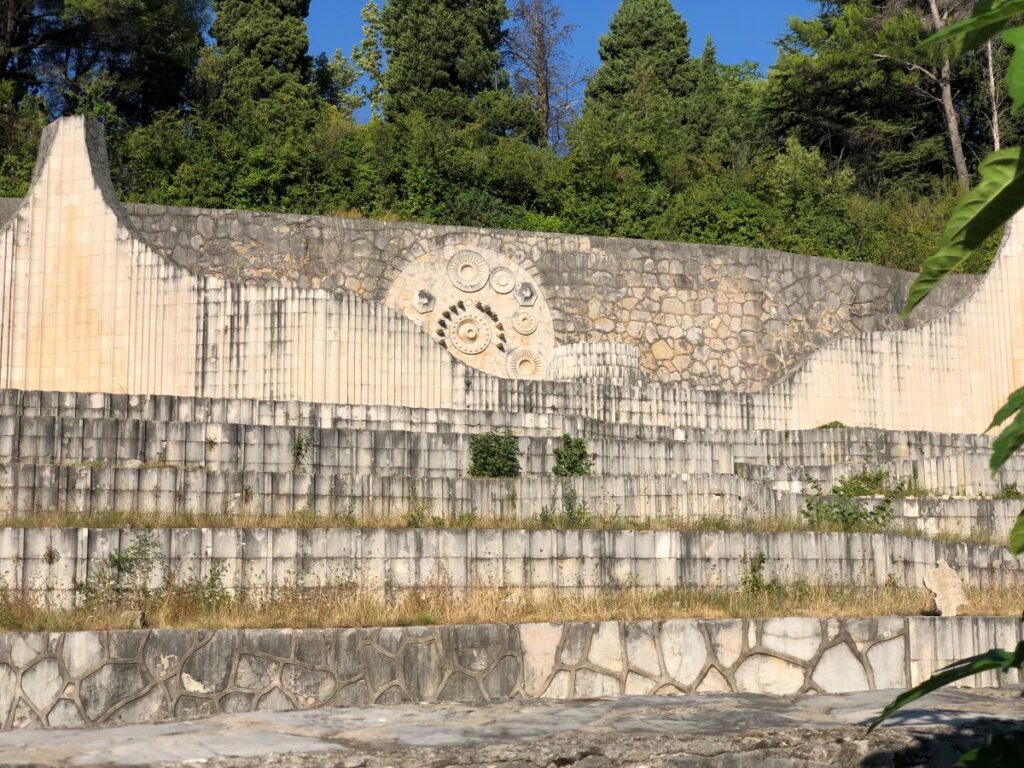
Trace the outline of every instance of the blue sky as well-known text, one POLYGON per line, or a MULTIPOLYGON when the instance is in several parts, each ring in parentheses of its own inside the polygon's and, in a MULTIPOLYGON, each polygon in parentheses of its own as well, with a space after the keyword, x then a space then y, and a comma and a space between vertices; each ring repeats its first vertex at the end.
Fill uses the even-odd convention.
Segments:
MULTIPOLYGON (((695 54, 699 54, 708 33, 712 36, 717 46, 720 62, 732 64, 747 60, 757 61, 764 71, 775 59, 774 41, 786 31, 788 19, 793 16, 809 17, 816 12, 819 5, 811 0, 672 0, 688 23, 695 54)), ((359 14, 365 0, 312 0, 308 22, 312 53, 331 52, 339 48, 347 57, 361 36, 361 25, 359 14)), ((621 0, 556 0, 563 10, 566 22, 576 25, 573 53, 586 68, 594 69, 597 62, 598 38, 607 31, 609 22, 621 0)))
MULTIPOLYGON (((818 6, 810 0, 672 0, 689 24, 691 38, 698 54, 707 35, 712 34, 723 63, 738 63, 744 60, 754 60, 766 67, 774 60, 774 40, 784 33, 788 17, 794 16, 811 16, 818 6)), ((329 52, 338 49, 348 55, 362 33, 359 14, 365 0, 313 0, 308 21, 312 52, 329 52)), ((575 55, 592 66, 597 60, 598 37, 605 33, 620 0, 559 0, 567 21, 578 26, 575 36, 575 55)))

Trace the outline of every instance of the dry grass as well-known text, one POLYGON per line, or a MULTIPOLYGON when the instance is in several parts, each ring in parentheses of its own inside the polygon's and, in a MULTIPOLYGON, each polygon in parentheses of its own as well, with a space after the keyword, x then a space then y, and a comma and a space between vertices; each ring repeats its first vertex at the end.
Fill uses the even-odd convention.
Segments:
MULTIPOLYGON (((0 525, 15 528, 103 528, 136 529, 182 528, 249 529, 257 528, 342 529, 365 528, 512 529, 531 530, 552 529, 635 530, 664 530, 690 532, 842 532, 842 528, 835 525, 810 525, 800 517, 747 516, 736 518, 725 516, 707 516, 689 519, 666 518, 652 519, 631 519, 615 515, 592 515, 568 521, 560 516, 553 520, 540 517, 510 516, 499 518, 478 516, 473 514, 453 516, 348 514, 322 515, 306 510, 276 516, 245 510, 231 513, 180 513, 171 515, 130 511, 84 513, 65 511, 0 516, 0 525)), ((883 529, 864 528, 862 532, 883 532, 893 535, 934 538, 944 541, 1003 546, 1007 541, 978 530, 967 533, 943 532, 933 537, 906 525, 893 524, 883 529)))
MULTIPOLYGON (((260 600, 229 596, 214 584, 178 584, 148 595, 114 595, 86 600, 82 607, 72 610, 39 608, 29 598, 7 592, 0 601, 0 629, 26 631, 102 630, 131 627, 131 618, 124 609, 142 610, 147 628, 320 628, 561 621, 634 620, 684 618, 760 618, 778 616, 845 617, 893 615, 920 615, 928 610, 931 599, 921 590, 891 587, 877 588, 770 584, 757 590, 704 588, 608 591, 590 594, 473 589, 463 593, 441 586, 406 591, 390 600, 377 593, 342 587, 307 589, 285 588, 272 598, 260 600)), ((965 614, 998 616, 1019 615, 1022 606, 1019 587, 968 589, 965 614)))

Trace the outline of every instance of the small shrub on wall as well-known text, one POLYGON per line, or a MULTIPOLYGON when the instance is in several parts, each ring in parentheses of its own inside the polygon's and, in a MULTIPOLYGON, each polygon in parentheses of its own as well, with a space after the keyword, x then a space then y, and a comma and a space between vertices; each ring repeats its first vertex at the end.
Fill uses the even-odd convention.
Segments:
POLYGON ((585 441, 581 438, 574 438, 567 434, 563 434, 561 446, 554 449, 556 460, 553 470, 554 476, 563 477, 586 476, 591 474, 595 455, 587 452, 585 441))
POLYGON ((470 460, 469 475, 473 477, 518 477, 521 472, 519 461, 517 440, 508 430, 504 432, 493 431, 483 434, 473 435, 470 439, 470 460))

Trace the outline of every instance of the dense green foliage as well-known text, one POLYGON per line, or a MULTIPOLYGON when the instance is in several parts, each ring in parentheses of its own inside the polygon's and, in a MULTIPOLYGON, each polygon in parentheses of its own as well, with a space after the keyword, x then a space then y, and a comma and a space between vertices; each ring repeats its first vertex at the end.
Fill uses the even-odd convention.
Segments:
POLYGON ((583 438, 575 438, 568 434, 563 434, 560 445, 554 448, 555 464, 552 471, 555 476, 562 477, 587 476, 591 474, 596 456, 587 451, 586 443, 583 438))
POLYGON ((470 443, 470 462, 468 474, 472 477, 484 477, 495 478, 520 476, 520 471, 518 443, 514 435, 509 432, 492 431, 471 436, 470 443))
MULTIPOLYGON (((687 24, 669 0, 623 0, 599 46, 600 64, 580 94, 585 98, 563 141, 549 143, 553 117, 541 115, 554 87, 572 79, 566 71, 539 79, 535 73, 569 65, 561 21, 519 30, 527 14, 510 15, 505 0, 370 0, 361 13, 363 40, 351 56, 309 56, 305 21, 309 0, 122 0, 0 0, 0 196, 24 194, 40 129, 54 115, 84 111, 106 122, 116 181, 126 199, 154 203, 275 210, 756 246, 914 269, 937 245, 960 190, 949 132, 936 83, 942 58, 919 48, 933 27, 924 1, 829 0, 810 20, 793 20, 767 76, 751 64, 722 65, 709 38, 700 56, 692 56, 687 24), (533 76, 522 77, 523 56, 507 55, 512 42, 527 49, 533 76), (372 108, 369 123, 353 119, 364 102, 372 108)), ((972 52, 954 62, 950 77, 962 148, 971 165, 992 146, 996 123, 1004 141, 1016 140, 1021 124, 1003 105, 1008 96, 1001 82, 993 105, 985 56, 972 52)), ((983 270, 993 249, 991 240, 959 268, 983 270)), ((1009 63, 1010 46, 997 45, 993 65, 1000 75, 1009 63)))

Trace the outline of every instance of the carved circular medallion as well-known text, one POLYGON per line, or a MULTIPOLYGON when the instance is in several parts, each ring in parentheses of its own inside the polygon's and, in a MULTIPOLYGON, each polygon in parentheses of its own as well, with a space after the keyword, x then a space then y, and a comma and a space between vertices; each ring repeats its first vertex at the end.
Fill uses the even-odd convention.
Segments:
POLYGON ((507 356, 506 363, 508 372, 513 378, 522 379, 533 379, 540 378, 543 372, 543 368, 541 355, 537 352, 529 349, 520 348, 514 350, 507 356))
POLYGON ((465 354, 474 355, 479 354, 488 348, 491 342, 491 330, 489 321, 477 312, 470 312, 454 319, 448 337, 453 347, 465 354))
POLYGON ((489 271, 485 260, 476 252, 465 250, 456 254, 449 260, 447 270, 449 278, 454 285, 462 291, 469 293, 477 292, 487 284, 489 277, 489 271))
POLYGON ((528 310, 521 310, 516 312, 512 319, 512 327, 520 334, 526 336, 531 335, 537 330, 538 324, 534 313, 528 310))
POLYGON ((493 290, 500 294, 507 294, 512 292, 516 285, 516 281, 515 277, 511 271, 503 267, 494 270, 491 274, 490 279, 490 285, 493 290))

